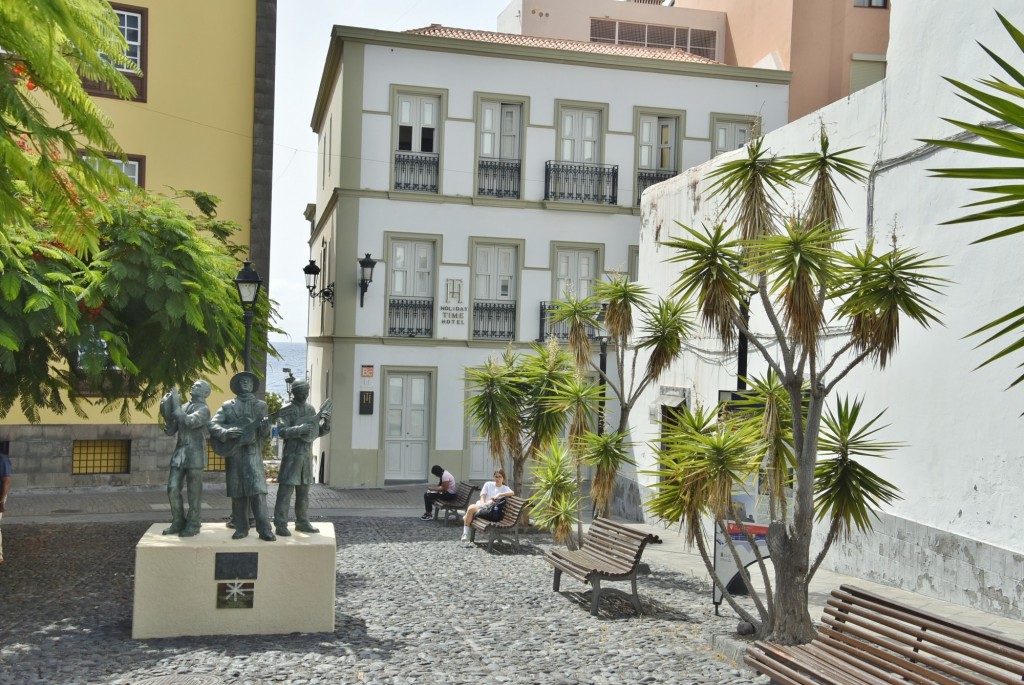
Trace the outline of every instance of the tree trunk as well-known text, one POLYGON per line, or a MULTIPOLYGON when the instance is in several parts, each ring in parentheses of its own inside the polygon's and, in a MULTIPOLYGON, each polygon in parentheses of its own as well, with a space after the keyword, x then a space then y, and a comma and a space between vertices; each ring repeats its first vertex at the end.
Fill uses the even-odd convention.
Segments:
POLYGON ((765 629, 766 636, 772 642, 785 645, 803 644, 812 641, 815 631, 808 609, 808 590, 806 581, 809 562, 810 534, 791 533, 782 522, 773 522, 769 527, 768 541, 775 572, 774 600, 773 615, 765 629))

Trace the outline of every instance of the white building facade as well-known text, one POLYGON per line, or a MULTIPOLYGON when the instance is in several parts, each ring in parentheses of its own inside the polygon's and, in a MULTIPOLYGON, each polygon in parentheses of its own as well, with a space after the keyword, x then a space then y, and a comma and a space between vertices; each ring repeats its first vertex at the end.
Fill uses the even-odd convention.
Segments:
MULTIPOLYGON (((765 136, 773 153, 788 154, 812 151, 821 122, 828 128, 832 150, 861 147, 853 156, 872 167, 868 186, 842 185, 848 205, 842 218, 861 245, 870 237, 885 246, 894 234, 899 244, 942 258, 950 285, 934 302, 943 314, 944 326, 925 330, 909 322, 901 328, 900 348, 884 371, 863 365, 840 384, 835 394, 864 398, 868 417, 886 409, 883 439, 908 443, 886 460, 869 460, 869 466, 901 489, 903 498, 882 511, 874 533, 834 547, 824 565, 835 570, 1018 619, 1024 618, 1024 514, 1020 476, 1024 471, 1024 399, 1020 390, 1004 391, 1019 372, 1014 358, 976 369, 995 349, 974 349, 980 339, 964 337, 985 323, 1020 306, 1024 291, 1019 275, 1020 237, 970 246, 971 241, 1012 224, 940 226, 965 213, 961 206, 982 199, 969 188, 985 184, 932 178, 930 169, 998 165, 998 161, 923 144, 920 139, 946 139, 960 131, 939 117, 977 123, 991 118, 961 101, 943 75, 967 83, 1002 72, 975 43, 976 39, 1022 69, 1024 60, 994 15, 997 8, 1018 27, 1024 27, 1024 8, 1019 3, 990 1, 970 5, 944 0, 931 3, 898 3, 893 6, 887 79, 765 136)), ((658 242, 681 232, 674 221, 697 227, 713 219, 721 209, 706 198, 707 174, 734 152, 651 189, 643 198, 640 246, 641 281, 666 294, 673 283, 677 266, 664 263, 669 251, 658 242)), ((736 388, 736 351, 724 351, 708 336, 692 341, 704 354, 685 354, 661 383, 687 388, 696 402, 713 407, 721 390, 736 388)), ((633 428, 635 441, 656 440, 658 427, 637 413, 633 428)), ((653 467, 650 448, 639 450, 640 469, 653 467)), ((765 372, 758 354, 749 355, 751 374, 765 372)), ((651 478, 639 475, 642 497, 650 495, 651 478)))
POLYGON ((731 67, 676 51, 589 44, 432 27, 405 34, 337 26, 334 31, 312 121, 321 148, 315 204, 306 211, 311 224, 310 255, 322 269, 316 289, 334 283, 333 302, 318 297, 311 303, 307 359, 314 403, 328 396, 334 401, 333 431, 317 444, 325 482, 335 486, 369 486, 427 480, 431 464, 441 464, 462 480, 489 478, 493 466, 482 442, 474 439, 464 415, 465 369, 503 352, 509 344, 526 352, 531 342, 560 332, 546 321, 545 306, 567 291, 587 295, 592 282, 616 271, 636 275, 640 191, 746 141, 756 120, 768 131, 786 123, 789 72, 731 67), (376 262, 372 281, 361 298, 358 260, 369 254, 376 262))

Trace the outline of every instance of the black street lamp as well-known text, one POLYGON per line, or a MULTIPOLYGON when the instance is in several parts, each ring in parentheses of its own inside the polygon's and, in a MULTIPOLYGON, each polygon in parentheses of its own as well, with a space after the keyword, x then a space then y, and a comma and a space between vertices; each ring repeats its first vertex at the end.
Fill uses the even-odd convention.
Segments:
POLYGON ((365 257, 359 260, 360 272, 359 289, 360 287, 360 307, 363 307, 363 303, 364 297, 369 285, 372 281, 373 270, 377 262, 372 258, 370 253, 365 253, 365 257))
POLYGON ((296 379, 292 374, 292 370, 286 367, 281 370, 287 374, 285 381, 286 391, 289 401, 292 399, 292 386, 296 379))
POLYGON ((251 332, 254 315, 254 308, 262 282, 257 271, 253 269, 249 260, 245 260, 242 268, 234 280, 244 312, 245 338, 244 353, 244 371, 251 371, 251 332))
POLYGON ((597 421, 597 431, 598 435, 603 435, 605 427, 605 396, 606 382, 605 378, 607 369, 607 359, 609 336, 603 334, 600 339, 599 367, 601 374, 600 385, 601 383, 601 398, 599 401, 599 407, 597 421))
POLYGON ((307 289, 312 300, 318 297, 334 306, 334 282, 331 282, 318 292, 316 288, 317 279, 321 272, 321 269, 312 258, 303 269, 307 289))

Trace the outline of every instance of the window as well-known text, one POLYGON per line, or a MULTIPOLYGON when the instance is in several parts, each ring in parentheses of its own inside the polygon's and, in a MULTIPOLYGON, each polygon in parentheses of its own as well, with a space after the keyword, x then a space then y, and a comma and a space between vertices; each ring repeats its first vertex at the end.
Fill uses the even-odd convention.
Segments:
POLYGON ((628 249, 627 277, 628 281, 633 282, 638 281, 639 265, 639 245, 630 245, 628 249))
POLYGON ((522 104, 496 101, 481 101, 479 110, 478 169, 478 195, 484 196, 520 198, 521 167, 520 157, 521 147, 521 136, 522 104))
POLYGON ((511 339, 515 337, 518 262, 518 250, 517 245, 476 243, 473 250, 473 339, 511 339))
POLYGON ((439 98, 434 96, 399 95, 398 102, 398 137, 397 150, 430 153, 436 153, 438 149, 438 124, 439 98))
POLYGON ((874 55, 854 53, 851 60, 850 81, 850 94, 884 79, 886 74, 886 63, 884 55, 874 55))
MULTIPOLYGON (((713 30, 648 24, 602 19, 591 19, 590 42, 633 45, 655 48, 680 49, 708 59, 715 59, 717 48, 717 32, 713 30)), ((869 0, 875 3, 879 0, 869 0)))
POLYGON ((743 147, 750 141, 755 121, 753 118, 742 117, 738 118, 726 117, 714 117, 712 127, 712 156, 714 156, 743 147))
POLYGON ((593 164, 600 163, 601 157, 601 112, 596 110, 569 108, 563 108, 560 113, 560 125, 558 159, 563 162, 589 163, 593 164))
MULTIPOLYGON (((146 159, 144 155, 137 155, 127 154, 124 160, 114 157, 107 157, 111 164, 121 170, 133 184, 141 188, 145 188, 145 163, 146 159)), ((95 168, 98 166, 94 160, 85 159, 95 168)))
POLYGON ((72 465, 72 475, 97 474, 125 474, 130 473, 130 440, 74 440, 73 444, 72 465))
POLYGON ((434 242, 414 239, 395 239, 390 241, 388 335, 409 337, 432 336, 434 281, 434 242))
POLYGON ((562 247, 555 250, 556 266, 555 297, 559 299, 564 298, 566 294, 571 294, 575 297, 582 299, 591 295, 593 283, 598 278, 598 254, 596 249, 577 249, 562 247))
POLYGON ((438 154, 440 149, 439 128, 441 101, 440 96, 406 94, 398 93, 396 100, 396 113, 394 183, 395 190, 407 190, 438 193, 439 165, 438 154))
POLYGON ((211 444, 207 440, 207 465, 204 471, 209 472, 226 472, 226 464, 225 457, 217 454, 214 451, 211 444))
POLYGON ((888 0, 854 0, 854 7, 886 8, 888 4, 888 0))
POLYGON ((638 147, 636 195, 636 204, 639 205, 641 195, 647 187, 668 179, 675 175, 676 161, 676 139, 677 117, 649 115, 641 114, 638 121, 637 143, 638 147))
MULTIPOLYGON (((140 77, 121 69, 128 80, 135 87, 136 93, 135 101, 145 102, 147 98, 146 71, 147 67, 148 11, 146 8, 110 3, 118 18, 118 26, 127 43, 126 56, 136 63, 142 72, 140 77)), ((83 84, 89 94, 104 97, 116 97, 105 85, 85 80, 83 84)))

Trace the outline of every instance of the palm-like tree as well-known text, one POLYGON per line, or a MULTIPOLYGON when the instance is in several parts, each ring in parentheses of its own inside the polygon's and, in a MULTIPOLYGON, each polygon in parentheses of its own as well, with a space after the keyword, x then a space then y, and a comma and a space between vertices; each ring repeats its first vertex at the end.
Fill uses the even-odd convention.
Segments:
MULTIPOLYGON (((671 296, 696 300, 702 323, 729 345, 737 332, 748 340, 770 371, 760 389, 765 395, 764 411, 756 418, 759 447, 752 452, 754 463, 766 476, 771 517, 768 540, 777 578, 761 621, 755 623, 760 635, 787 645, 808 642, 815 632, 807 609, 807 585, 816 567, 809 555, 815 511, 815 472, 825 398, 852 369, 868 360, 883 368, 898 346, 900 326, 907 319, 927 328, 939 318, 928 297, 946 282, 933 274, 937 262, 895 245, 880 255, 871 243, 848 254, 843 249, 849 238, 840 221, 839 181, 863 181, 864 165, 848 157, 852 150, 830 151, 828 136, 822 128, 817 152, 775 158, 758 138, 747 149, 747 158, 723 165, 712 173, 711 194, 725 200, 728 215, 736 223, 699 230, 683 226, 684 235, 665 244, 677 252, 670 260, 682 265, 671 296), (805 204, 787 215, 779 209, 778 198, 803 183, 809 190, 805 204), (754 295, 748 304, 761 310, 768 335, 756 335, 744 314, 748 293, 754 295)), ((865 509, 886 499, 879 496, 886 488, 861 490, 866 478, 834 480, 851 502, 859 499, 865 509)), ((855 505, 829 509, 829 521, 860 511, 855 505)), ((686 479, 688 499, 700 492, 707 497, 707 483, 698 491, 686 479)), ((712 506, 703 510, 712 516, 722 513, 712 506)))
MULTIPOLYGON (((554 306, 551 316, 553 322, 565 322, 569 330, 568 344, 579 369, 596 373, 605 389, 605 394, 615 399, 618 405, 618 422, 614 433, 620 437, 619 450, 626 450, 631 410, 650 384, 656 381, 678 356, 692 328, 689 307, 682 302, 662 299, 653 300, 645 287, 621 275, 595 284, 592 296, 580 299, 568 294, 554 306), (603 329, 615 357, 617 374, 611 375, 592 358, 586 330, 603 329), (647 363, 641 372, 637 369, 640 357, 645 352, 647 363)), ((612 488, 619 467, 628 460, 612 459, 606 462, 602 478, 609 477, 612 488)), ((610 493, 593 498, 597 515, 607 515, 610 508, 610 493)))

